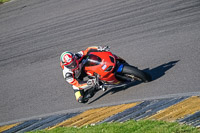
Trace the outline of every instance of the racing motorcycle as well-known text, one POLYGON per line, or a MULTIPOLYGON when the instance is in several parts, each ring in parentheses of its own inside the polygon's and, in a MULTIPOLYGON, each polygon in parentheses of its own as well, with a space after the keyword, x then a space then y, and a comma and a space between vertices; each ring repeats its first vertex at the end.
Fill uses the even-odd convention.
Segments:
POLYGON ((102 90, 104 91, 110 88, 124 87, 134 81, 149 82, 152 80, 151 75, 139 69, 138 68, 128 64, 125 60, 116 55, 113 54, 109 51, 102 51, 100 52, 90 52, 87 56, 84 65, 84 70, 88 76, 89 77, 94 81, 96 91, 97 90, 102 90))

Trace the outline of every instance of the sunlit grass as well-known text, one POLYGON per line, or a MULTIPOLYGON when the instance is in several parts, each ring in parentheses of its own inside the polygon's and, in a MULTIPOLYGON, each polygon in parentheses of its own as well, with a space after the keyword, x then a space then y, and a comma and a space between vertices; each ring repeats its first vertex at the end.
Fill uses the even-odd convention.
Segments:
POLYGON ((0 4, 10 1, 11 0, 0 0, 0 4))
POLYGON ((113 123, 104 123, 99 125, 93 126, 85 126, 80 128, 70 127, 59 127, 51 130, 47 130, 33 131, 30 133, 200 133, 200 131, 196 128, 191 126, 183 125, 178 124, 180 123, 172 122, 157 121, 145 120, 138 121, 138 122, 132 120, 122 123, 115 122, 113 123))

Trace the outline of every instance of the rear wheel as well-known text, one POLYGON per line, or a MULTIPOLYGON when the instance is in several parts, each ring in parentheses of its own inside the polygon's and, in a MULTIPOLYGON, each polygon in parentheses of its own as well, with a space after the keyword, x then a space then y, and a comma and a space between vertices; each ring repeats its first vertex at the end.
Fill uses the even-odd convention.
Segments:
POLYGON ((123 75, 129 78, 140 81, 145 82, 150 82, 152 80, 151 75, 150 75, 147 73, 141 70, 140 70, 137 68, 133 66, 128 65, 124 65, 122 72, 123 75))

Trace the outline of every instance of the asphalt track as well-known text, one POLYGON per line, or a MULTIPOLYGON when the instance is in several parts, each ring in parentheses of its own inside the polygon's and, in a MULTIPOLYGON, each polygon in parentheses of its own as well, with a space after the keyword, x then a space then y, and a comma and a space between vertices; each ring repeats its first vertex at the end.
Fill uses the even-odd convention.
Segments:
POLYGON ((0 6, 0 121, 1 125, 14 121, 53 114, 82 110, 100 106, 117 104, 138 101, 145 99, 162 98, 177 96, 200 95, 200 23, 200 0, 194 0, 125 0, 61 0, 57 1, 53 0, 16 0, 0 6), (62 76, 62 72, 59 66, 59 57, 62 52, 66 50, 77 52, 93 45, 109 45, 112 51, 125 59, 131 64, 136 66, 150 73, 153 77, 153 82, 147 83, 137 84, 128 88, 122 89, 109 90, 106 92, 98 92, 89 102, 89 104, 81 104, 76 102, 70 85, 66 84, 62 76))

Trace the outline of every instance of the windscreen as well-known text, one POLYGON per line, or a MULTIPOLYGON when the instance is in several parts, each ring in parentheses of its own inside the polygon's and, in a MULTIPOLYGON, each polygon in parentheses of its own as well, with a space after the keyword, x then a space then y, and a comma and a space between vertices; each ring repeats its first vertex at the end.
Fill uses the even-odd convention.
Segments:
POLYGON ((91 55, 87 55, 89 56, 87 57, 85 66, 92 66, 99 65, 101 62, 102 61, 100 57, 96 56, 97 55, 89 54, 91 55))

